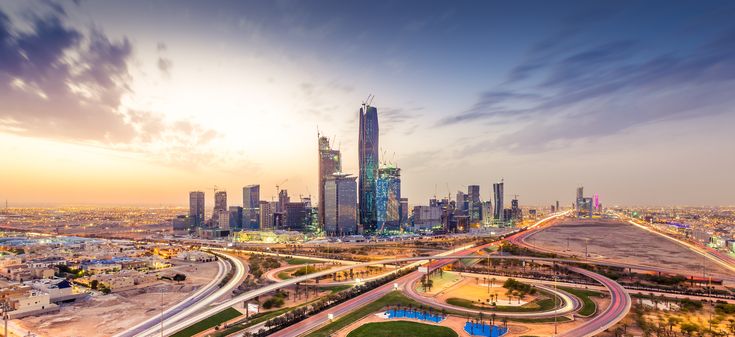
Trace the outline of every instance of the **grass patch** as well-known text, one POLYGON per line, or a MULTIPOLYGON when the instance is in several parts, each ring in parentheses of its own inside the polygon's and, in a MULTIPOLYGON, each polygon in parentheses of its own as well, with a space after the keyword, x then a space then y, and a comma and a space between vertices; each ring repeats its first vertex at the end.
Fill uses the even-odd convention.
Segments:
POLYGON ((523 312, 546 311, 554 309, 554 300, 549 298, 545 299, 535 300, 521 306, 503 306, 499 305, 494 308, 492 308, 485 306, 479 306, 470 300, 459 298, 449 298, 445 301, 449 304, 475 310, 502 312, 523 312))
POLYGON ((282 271, 277 274, 277 277, 282 280, 286 280, 292 278, 292 277, 290 273, 286 271, 282 271))
POLYGON ((456 337, 459 335, 449 328, 441 326, 435 326, 426 324, 402 321, 396 321, 392 322, 387 322, 367 323, 350 332, 346 337, 393 337, 397 336, 406 337, 422 337, 426 336, 441 337, 456 337))
POLYGON ((329 337, 335 332, 356 321, 366 316, 383 308, 388 305, 395 305, 399 304, 403 306, 410 304, 416 306, 420 305, 419 303, 406 297, 398 291, 392 291, 381 298, 358 309, 348 314, 338 318, 334 321, 308 335, 310 337, 329 337))
POLYGON ((193 336, 201 332, 237 317, 243 315, 239 311, 233 308, 228 308, 215 314, 184 329, 170 336, 173 337, 188 337, 193 336))
POLYGON ((300 265, 307 264, 320 263, 324 263, 321 261, 308 259, 298 258, 289 258, 284 261, 290 265, 300 265))
POLYGON ((566 287, 560 287, 558 288, 573 295, 581 299, 583 303, 583 307, 578 311, 578 314, 583 316, 588 317, 592 315, 596 312, 596 303, 589 297, 601 297, 602 293, 596 291, 566 287))
POLYGON ((321 289, 328 290, 332 293, 338 293, 338 292, 354 287, 351 285, 336 285, 334 286, 324 287, 321 289))

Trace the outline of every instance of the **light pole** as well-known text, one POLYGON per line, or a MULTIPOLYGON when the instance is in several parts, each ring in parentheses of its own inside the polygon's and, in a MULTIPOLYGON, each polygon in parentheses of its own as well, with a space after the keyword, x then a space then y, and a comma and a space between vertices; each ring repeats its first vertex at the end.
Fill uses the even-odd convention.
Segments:
POLYGON ((555 288, 554 297, 554 335, 556 336, 558 332, 557 331, 557 310, 558 312, 557 299, 558 295, 557 294, 557 277, 555 274, 554 279, 554 290, 555 288))
POLYGON ((161 293, 160 291, 161 297, 161 305, 160 324, 160 333, 161 337, 163 337, 163 310, 164 306, 163 299, 164 298, 163 287, 161 287, 161 293))

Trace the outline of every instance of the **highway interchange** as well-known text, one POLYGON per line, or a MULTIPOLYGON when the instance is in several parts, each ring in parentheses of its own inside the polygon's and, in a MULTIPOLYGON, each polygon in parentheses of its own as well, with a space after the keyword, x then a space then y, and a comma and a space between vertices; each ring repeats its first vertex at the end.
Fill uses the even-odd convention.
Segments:
MULTIPOLYGON (((488 258, 488 256, 478 256, 473 254, 499 242, 494 242, 480 246, 466 246, 428 257, 414 257, 365 262, 344 261, 310 257, 305 258, 327 262, 338 262, 342 265, 330 269, 277 282, 239 295, 215 304, 214 301, 231 291, 247 273, 246 268, 239 259, 227 253, 228 248, 211 248, 232 262, 235 269, 233 276, 225 286, 215 291, 211 285, 220 283, 227 265, 221 267, 216 278, 205 287, 175 306, 163 312, 163 323, 159 314, 114 337, 148 337, 162 334, 168 336, 195 323, 237 304, 291 285, 354 268, 410 262, 399 269, 407 269, 426 264, 431 271, 455 260, 471 257, 488 258)), ((329 323, 329 314, 339 317, 380 298, 394 289, 402 291, 408 296, 425 303, 427 298, 415 293, 415 283, 422 277, 422 273, 415 271, 349 300, 318 314, 308 317, 300 322, 272 334, 274 336, 299 336, 329 323)), ((627 314, 631 306, 631 299, 627 291, 615 281, 585 269, 574 267, 567 267, 570 271, 584 275, 599 282, 610 294, 610 304, 591 319, 559 336, 592 336, 616 324, 627 314)), ((565 304, 558 311, 544 312, 504 313, 496 312, 497 316, 526 317, 540 318, 573 313, 579 306, 575 299, 560 291, 559 294, 565 304)), ((559 213, 539 221, 527 228, 506 238, 507 241, 532 248, 524 240, 550 220, 564 216, 568 213, 559 213)), ((489 258, 517 259, 566 263, 579 263, 579 260, 557 259, 517 256, 492 256, 489 258)), ((585 260, 586 263, 596 264, 615 265, 607 262, 585 260)), ((646 266, 624 265, 636 269, 651 269, 646 266)), ((231 250, 240 253, 265 253, 231 250)), ((264 254, 284 256, 277 253, 264 254)), ((355 283, 354 280, 340 283, 355 283)), ((273 279, 273 273, 269 273, 269 278, 273 279)))

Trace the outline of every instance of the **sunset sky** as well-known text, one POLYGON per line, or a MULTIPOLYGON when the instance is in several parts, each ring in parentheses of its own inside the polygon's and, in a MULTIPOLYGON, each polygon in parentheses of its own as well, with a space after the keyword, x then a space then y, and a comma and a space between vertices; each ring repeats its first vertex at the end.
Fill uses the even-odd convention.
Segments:
POLYGON ((207 191, 207 208, 212 205, 212 187, 228 190, 231 204, 242 204, 242 185, 260 183, 262 200, 270 200, 279 182, 294 197, 317 193, 317 129, 334 139, 343 153, 343 172, 357 174, 357 109, 370 93, 379 112, 383 159, 402 167, 402 192, 412 205, 426 203, 429 196, 453 194, 471 184, 480 184, 484 200, 490 197, 492 182, 505 178, 507 198, 517 193, 523 205, 571 204, 577 185, 584 185, 586 193, 598 192, 604 205, 735 205, 735 19, 735 3, 728 1, 496 1, 78 1, 2 1, 0 7, 0 196, 16 206, 64 204, 186 205, 189 190, 207 191))

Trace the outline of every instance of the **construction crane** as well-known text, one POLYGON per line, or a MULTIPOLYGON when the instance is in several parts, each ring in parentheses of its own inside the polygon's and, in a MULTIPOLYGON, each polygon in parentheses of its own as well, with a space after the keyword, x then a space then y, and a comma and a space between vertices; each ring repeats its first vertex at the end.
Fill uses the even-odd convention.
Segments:
POLYGON ((284 184, 289 180, 287 179, 284 180, 279 183, 275 185, 276 189, 276 195, 277 197, 280 193, 280 186, 284 184))

